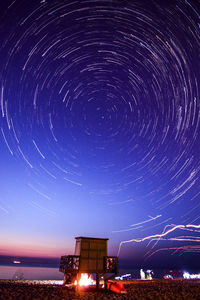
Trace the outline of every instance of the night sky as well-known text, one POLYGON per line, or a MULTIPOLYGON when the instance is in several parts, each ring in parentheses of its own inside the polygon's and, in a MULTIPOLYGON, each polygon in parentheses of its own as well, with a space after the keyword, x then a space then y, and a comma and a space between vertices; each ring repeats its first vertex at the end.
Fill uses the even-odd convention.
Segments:
POLYGON ((109 253, 134 264, 146 263, 152 265, 164 262, 170 266, 173 260, 183 264, 199 265, 200 244, 200 117, 200 0, 194 0, 146 0, 114 1, 92 0, 75 1, 37 0, 7 0, 0 4, 0 158, 0 255, 58 257, 65 254, 74 254, 75 236, 84 236, 109 238, 109 253))

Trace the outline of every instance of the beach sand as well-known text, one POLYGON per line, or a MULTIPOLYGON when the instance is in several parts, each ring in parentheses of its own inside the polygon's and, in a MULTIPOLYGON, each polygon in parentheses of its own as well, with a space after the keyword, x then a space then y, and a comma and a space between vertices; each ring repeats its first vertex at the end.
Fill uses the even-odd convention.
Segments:
POLYGON ((63 286, 56 281, 45 281, 23 280, 19 281, 7 280, 0 280, 0 299, 7 300, 21 300, 19 299, 28 300, 37 300, 41 299, 45 300, 49 299, 64 300, 77 300, 81 299, 90 300, 118 299, 141 300, 152 299, 161 300, 172 300, 170 299, 179 300, 200 300, 200 280, 189 280, 177 279, 175 280, 163 280, 141 281, 137 280, 124 282, 125 289, 127 290, 127 294, 116 294, 102 290, 96 291, 92 289, 77 292, 73 289, 69 289, 67 286, 63 286))

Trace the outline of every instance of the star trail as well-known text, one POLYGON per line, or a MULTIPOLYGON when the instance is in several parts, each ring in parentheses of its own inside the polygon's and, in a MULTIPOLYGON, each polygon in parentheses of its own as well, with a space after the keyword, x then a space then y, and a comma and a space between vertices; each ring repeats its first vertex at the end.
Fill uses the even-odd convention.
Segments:
POLYGON ((119 257, 137 261, 142 259, 136 249, 141 243, 142 253, 150 260, 163 253, 169 262, 172 255, 183 259, 195 254, 199 258, 200 191, 199 186, 200 164, 200 77, 200 2, 192 0, 157 1, 153 0, 120 1, 116 0, 59 1, 53 0, 34 1, 16 0, 1 4, 0 35, 1 39, 0 58, 0 144, 1 149, 0 162, 0 218, 2 247, 0 254, 46 255, 59 257, 63 253, 72 251, 75 236, 86 236, 109 237, 111 246, 110 252, 116 255, 120 246, 119 257))

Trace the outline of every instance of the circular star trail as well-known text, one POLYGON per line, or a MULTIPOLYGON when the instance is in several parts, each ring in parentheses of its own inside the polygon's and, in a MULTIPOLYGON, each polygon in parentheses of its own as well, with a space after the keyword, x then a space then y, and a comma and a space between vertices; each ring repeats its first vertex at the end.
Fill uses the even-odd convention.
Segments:
MULTIPOLYGON (((200 6, 198 1, 168 1, 163 4, 158 1, 32 1, 28 2, 15 0, 9 2, 3 11, 0 30, 2 42, 0 53, 1 59, 1 142, 3 151, 9 153, 13 160, 26 170, 28 187, 39 195, 56 202, 56 194, 51 195, 51 188, 60 185, 68 194, 72 190, 81 197, 82 193, 93 200, 80 200, 79 205, 98 207, 100 198, 106 207, 116 208, 119 215, 122 208, 124 216, 117 225, 109 226, 109 233, 113 230, 123 230, 135 222, 138 213, 141 222, 148 218, 148 214, 156 216, 161 213, 161 219, 155 222, 165 223, 170 217, 171 223, 198 223, 199 213, 199 178, 200 166, 199 151, 200 141, 199 66, 200 57, 199 18, 200 6)), ((69 200, 62 198, 61 203, 67 205, 69 200)), ((134 231, 130 231, 126 237, 132 237, 134 231)))

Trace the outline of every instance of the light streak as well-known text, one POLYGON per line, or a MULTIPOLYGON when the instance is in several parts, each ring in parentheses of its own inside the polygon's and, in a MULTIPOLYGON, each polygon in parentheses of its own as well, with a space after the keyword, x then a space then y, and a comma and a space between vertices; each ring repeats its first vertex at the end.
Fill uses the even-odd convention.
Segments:
POLYGON ((135 230, 143 227, 141 226, 136 227, 127 229, 125 229, 120 230, 112 231, 112 233, 117 233, 130 231, 135 230))
POLYGON ((4 211, 5 213, 9 213, 7 209, 6 209, 0 205, 0 210, 4 211))
POLYGON ((181 256, 185 253, 200 253, 200 246, 183 246, 179 247, 171 247, 161 248, 156 250, 147 256, 146 256, 145 260, 149 259, 151 257, 157 253, 163 251, 168 251, 172 250, 174 252, 170 255, 175 255, 178 251, 179 253, 180 251, 179 256, 181 256))
MULTIPOLYGON (((167 230, 167 231, 160 234, 158 234, 147 236, 143 238, 137 239, 133 239, 125 241, 120 242, 118 253, 118 257, 119 256, 122 244, 130 243, 134 242, 139 243, 143 242, 147 240, 159 239, 166 236, 170 233, 178 229, 196 228, 196 229, 200 228, 200 225, 186 224, 188 225, 176 225, 170 229, 167 230)), ((170 226, 169 224, 168 226, 170 226)))
POLYGON ((13 154, 13 153, 9 145, 4 133, 3 128, 1 128, 1 131, 6 145, 8 149, 11 154, 12 156, 13 154))
POLYGON ((43 193, 34 187, 32 184, 28 183, 28 186, 33 190, 45 198, 49 200, 52 200, 50 199, 52 198, 47 195, 43 193))
POLYGON ((163 215, 158 215, 155 217, 148 216, 151 218, 142 222, 130 225, 130 226, 134 228, 131 228, 125 229, 112 231, 112 233, 115 233, 126 232, 138 229, 143 227, 144 226, 139 226, 137 225, 141 225, 152 221, 157 219, 158 218, 162 216, 163 215), (135 227, 136 226, 138 227, 135 227))
POLYGON ((2 85, 1 92, 1 106, 2 116, 3 118, 5 114, 4 111, 4 88, 2 85))
POLYGON ((20 147, 18 145, 17 147, 22 156, 24 160, 30 167, 32 170, 33 166, 32 165, 25 156, 20 147))
POLYGON ((78 182, 76 182, 65 177, 64 176, 64 180, 65 180, 73 184, 80 186, 82 186, 82 184, 78 182))
POLYGON ((162 216, 163 215, 158 215, 155 217, 148 216, 151 218, 147 220, 142 222, 130 225, 132 227, 143 224, 149 222, 150 222, 157 219, 158 218, 162 216))
POLYGON ((45 159, 45 157, 41 152, 38 147, 35 141, 33 139, 33 143, 38 152, 43 159, 45 159))

